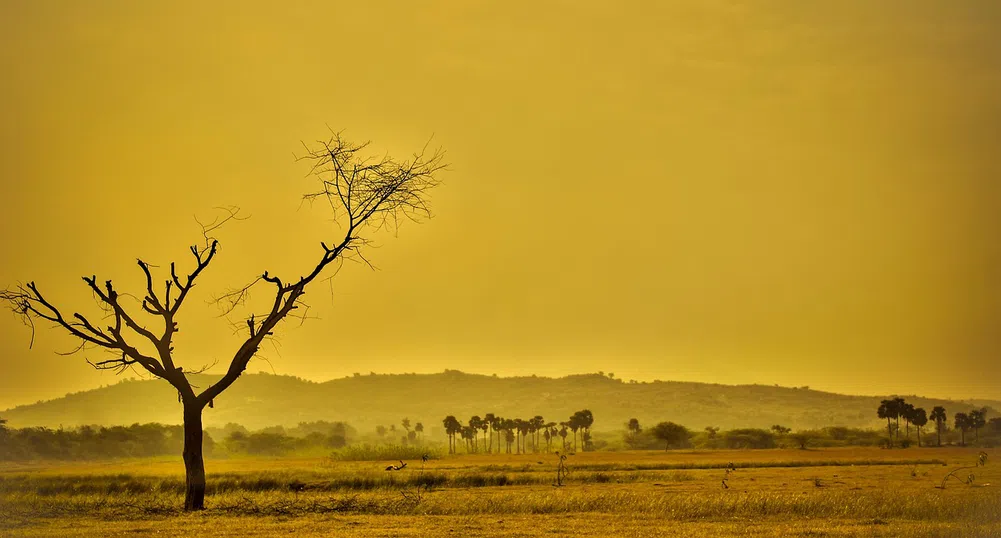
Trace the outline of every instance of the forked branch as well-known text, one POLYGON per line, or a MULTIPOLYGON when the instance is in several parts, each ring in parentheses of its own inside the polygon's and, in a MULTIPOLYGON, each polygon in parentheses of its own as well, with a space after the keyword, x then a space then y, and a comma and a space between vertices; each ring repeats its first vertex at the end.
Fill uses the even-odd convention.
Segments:
POLYGON ((206 245, 189 248, 195 260, 194 269, 182 280, 178 277, 175 263, 170 264, 170 279, 166 280, 162 295, 158 295, 155 289, 151 265, 140 259, 137 263, 145 278, 146 290, 143 298, 139 301, 143 312, 161 319, 164 327, 162 334, 156 335, 127 310, 120 299, 128 294, 120 294, 110 279, 99 285, 96 276, 83 277, 99 308, 107 314, 110 324, 103 328, 81 313, 75 312, 67 317, 62 310, 44 296, 34 282, 20 284, 0 292, 0 300, 32 330, 32 344, 34 340, 34 320, 44 320, 62 328, 81 342, 74 351, 81 351, 89 346, 100 348, 114 354, 115 358, 89 363, 97 369, 123 371, 137 364, 152 374, 166 379, 181 390, 190 393, 190 387, 180 369, 175 368, 172 358, 172 336, 179 330, 174 318, 201 272, 207 268, 217 253, 218 241, 211 236, 212 232, 228 221, 241 218, 236 208, 225 208, 226 215, 201 228, 206 245), (132 340, 136 335, 149 342, 156 351, 155 357, 142 353, 132 340), (170 297, 176 287, 177 297, 170 297))
POLYGON ((306 305, 301 301, 307 286, 319 277, 329 265, 354 257, 367 262, 360 250, 368 241, 360 235, 366 230, 373 231, 388 227, 395 230, 403 220, 417 221, 431 216, 428 200, 430 190, 439 184, 436 175, 447 167, 442 149, 429 153, 426 146, 409 160, 397 161, 387 156, 376 158, 364 156, 362 152, 369 144, 352 144, 335 132, 327 141, 319 141, 312 147, 305 145, 306 154, 296 159, 310 163, 310 174, 319 182, 316 189, 304 195, 304 202, 324 201, 329 207, 338 226, 337 241, 320 243, 321 253, 309 272, 297 279, 284 280, 266 271, 246 286, 228 292, 216 299, 225 316, 246 303, 252 288, 261 281, 274 285, 274 297, 269 311, 262 316, 252 315, 246 319, 248 337, 235 354, 225 376, 198 396, 200 400, 207 402, 231 385, 243 372, 265 338, 272 335, 275 327, 295 310, 306 305))

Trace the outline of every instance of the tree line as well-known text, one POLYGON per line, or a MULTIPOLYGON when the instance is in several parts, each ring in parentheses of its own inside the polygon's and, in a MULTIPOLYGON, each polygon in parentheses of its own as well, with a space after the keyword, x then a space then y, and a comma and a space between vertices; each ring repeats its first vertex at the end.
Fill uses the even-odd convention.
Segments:
POLYGON ((546 452, 552 452, 554 444, 559 443, 564 451, 581 449, 585 451, 592 449, 592 439, 591 430, 594 420, 593 413, 587 408, 574 413, 569 419, 561 422, 547 421, 540 414, 529 419, 513 418, 504 418, 489 412, 482 417, 474 415, 464 424, 452 415, 446 416, 442 421, 448 440, 449 454, 456 454, 459 440, 463 442, 467 453, 480 453, 480 438, 482 434, 482 452, 487 453, 499 453, 517 454, 528 453, 529 445, 533 453, 541 452, 544 441, 546 452), (494 437, 498 440, 494 446, 494 437))
MULTIPOLYGON (((183 426, 178 425, 165 425, 154 423, 107 427, 83 426, 73 429, 54 429, 43 427, 8 428, 0 418, 0 460, 19 461, 40 459, 73 460, 116 458, 130 458, 175 455, 182 451, 184 436, 183 426)), ((216 445, 211 436, 205 435, 205 450, 210 454, 216 445)))
MULTIPOLYGON (((882 400, 877 410, 877 417, 887 420, 887 446, 893 449, 895 441, 898 446, 906 447, 910 441, 910 427, 914 426, 917 436, 918 446, 921 446, 921 435, 923 427, 930 421, 934 423, 937 436, 937 447, 942 445, 942 435, 948 428, 948 416, 944 407, 935 405, 929 415, 924 409, 907 402, 904 398, 896 397, 882 400), (899 437, 901 419, 904 423, 905 439, 902 443, 899 437)), ((1001 417, 993 417, 990 421, 986 420, 987 408, 980 408, 965 412, 957 412, 954 416, 954 429, 960 433, 960 446, 966 446, 966 436, 968 431, 973 430, 975 438, 975 443, 980 444, 980 430, 990 423, 996 429, 1001 429, 1001 417)))
MULTIPOLYGON (((655 427, 644 428, 637 419, 633 418, 626 423, 622 435, 625 448, 636 450, 663 450, 691 448, 700 449, 747 449, 833 447, 840 446, 887 446, 887 439, 877 430, 837 426, 793 431, 791 428, 776 424, 767 429, 761 428, 740 428, 724 431, 715 426, 709 426, 700 431, 694 430, 673 422, 660 422, 655 427)), ((997 446, 1001 441, 1001 416, 986 421, 986 427, 980 438, 985 446, 997 446)), ((906 437, 899 445, 908 446, 906 437)), ((908 427, 905 422, 903 431, 908 427)), ((961 435, 963 430, 957 430, 961 435)))
MULTIPOLYGON (((0 419, 0 461, 53 460, 90 460, 173 456, 182 451, 184 442, 184 429, 182 425, 167 425, 155 423, 105 427, 87 425, 71 429, 38 427, 8 428, 4 419, 0 419)), ((237 424, 228 424, 222 428, 208 428, 203 433, 206 454, 221 457, 245 455, 278 456, 299 452, 322 453, 345 446, 355 431, 345 423, 318 421, 300 424, 287 430, 279 425, 252 432, 237 424)))

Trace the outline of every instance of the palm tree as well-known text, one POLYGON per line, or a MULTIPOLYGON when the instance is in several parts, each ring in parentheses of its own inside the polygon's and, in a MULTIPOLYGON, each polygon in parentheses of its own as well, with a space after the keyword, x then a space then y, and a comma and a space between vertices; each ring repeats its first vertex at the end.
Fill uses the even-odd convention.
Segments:
POLYGON ((877 411, 878 418, 885 418, 887 421, 888 436, 889 448, 893 448, 893 432, 890 420, 899 417, 899 408, 895 399, 883 399, 877 411))
MULTIPOLYGON (((468 427, 473 430, 474 436, 479 433, 479 430, 483 427, 484 423, 483 419, 477 415, 470 418, 468 423, 468 427)), ((478 443, 474 443, 473 448, 475 452, 478 447, 478 443)))
POLYGON ((409 432, 411 428, 411 423, 409 418, 403 418, 401 422, 401 424, 407 432, 409 432))
POLYGON ((562 440, 562 448, 564 452, 568 449, 566 439, 568 435, 568 422, 560 422, 560 428, 558 434, 562 440))
POLYGON ((941 447, 941 434, 947 421, 946 410, 941 406, 935 406, 932 411, 929 417, 932 420, 936 423, 937 440, 937 445, 941 447))
POLYGON ((498 422, 497 428, 498 434, 498 452, 510 453, 510 444, 507 440, 508 435, 507 435, 510 430, 509 424, 510 420, 501 418, 498 422), (501 442, 503 440, 503 447, 502 449, 501 442))
POLYGON ((442 422, 449 440, 449 454, 455 454, 455 434, 461 431, 462 426, 456 418, 455 416, 449 415, 442 422))
MULTIPOLYGON (((536 430, 534 420, 534 418, 525 421, 526 429, 526 435, 528 440, 532 441, 533 454, 535 451, 535 434, 536 430)), ((526 441, 525 452, 528 453, 527 446, 527 440, 526 441)))
POLYGON ((488 413, 484 415, 483 419, 487 426, 489 430, 488 436, 489 438, 489 444, 487 448, 487 454, 492 453, 493 439, 493 433, 495 429, 497 418, 494 413, 488 413))
POLYGON ((414 427, 414 431, 418 434, 420 442, 423 443, 423 435, 424 427, 422 423, 421 422, 417 422, 414 427))
MULTIPOLYGON (((552 440, 553 443, 555 443, 556 439, 559 435, 559 428, 557 428, 558 425, 554 422, 547 422, 546 427, 549 431, 549 436, 552 440)), ((552 452, 554 447, 550 446, 548 451, 552 452)))
POLYGON ((574 441, 574 452, 577 452, 577 432, 581 427, 580 416, 575 413, 568 422, 568 426, 573 433, 574 441))
POLYGON ((590 441, 591 439, 590 431, 592 424, 593 426, 594 418, 592 412, 587 409, 579 411, 581 419, 581 427, 584 429, 587 436, 582 445, 582 450, 587 451, 591 445, 590 441))
POLYGON ((904 399, 896 396, 893 400, 896 411, 895 422, 896 425, 895 430, 895 436, 897 441, 899 442, 899 423, 900 419, 905 411, 905 406, 907 405, 904 399))
POLYGON ((910 421, 916 426, 917 434, 918 446, 921 447, 921 429, 928 423, 928 418, 924 408, 915 408, 911 413, 910 421))
POLYGON ((502 439, 504 427, 507 419, 497 416, 492 427, 497 434, 498 444, 498 453, 502 453, 504 450, 502 447, 502 439))
POLYGON ((534 430, 535 434, 534 444, 533 449, 534 452, 538 452, 540 434, 539 432, 544 428, 545 424, 544 418, 540 415, 535 415, 531 420, 531 424, 534 430))
POLYGON ((954 427, 961 432, 961 446, 965 446, 965 432, 969 429, 970 425, 970 420, 969 416, 965 413, 956 413, 954 419, 954 427))
MULTIPOLYGON (((905 423, 905 436, 909 441, 909 427, 912 422, 914 412, 915 408, 912 404, 904 402, 901 398, 900 411, 900 417, 904 419, 905 423)), ((899 429, 898 434, 899 436, 899 429)))
POLYGON ((489 422, 485 419, 481 419, 479 426, 479 428, 483 433, 483 447, 484 451, 487 451, 488 445, 488 439, 487 439, 490 426, 489 422))
POLYGON ((517 419, 518 425, 518 431, 520 435, 521 443, 521 453, 527 453, 526 440, 528 434, 531 426, 530 422, 522 419, 517 419))

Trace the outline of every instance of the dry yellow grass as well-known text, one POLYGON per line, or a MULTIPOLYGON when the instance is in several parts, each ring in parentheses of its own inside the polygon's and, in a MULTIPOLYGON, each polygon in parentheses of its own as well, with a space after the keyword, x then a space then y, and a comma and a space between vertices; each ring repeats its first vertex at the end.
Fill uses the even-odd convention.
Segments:
POLYGON ((406 477, 418 474, 415 461, 402 473, 386 473, 379 462, 336 462, 324 459, 239 459, 209 461, 210 487, 219 490, 207 498, 208 511, 196 514, 179 513, 180 493, 167 485, 179 483, 182 469, 177 460, 21 464, 0 466, 0 534, 15 536, 130 536, 159 533, 170 536, 268 536, 291 533, 300 536, 536 536, 544 533, 583 536, 838 536, 1001 536, 1001 453, 989 449, 989 465, 976 470, 978 488, 954 481, 944 490, 935 487, 950 469, 976 461, 977 449, 894 450, 860 449, 583 453, 571 457, 570 484, 559 489, 551 485, 556 461, 552 455, 460 456, 429 462, 426 474, 443 477, 444 483, 415 502, 406 477), (723 466, 731 461, 739 468, 722 488, 723 466), (366 487, 354 487, 349 480, 367 477, 366 487), (490 477, 504 477, 507 485, 497 487, 490 477), (117 485, 127 482, 136 487, 126 492, 117 485), (937 460, 944 463, 908 463, 937 460))

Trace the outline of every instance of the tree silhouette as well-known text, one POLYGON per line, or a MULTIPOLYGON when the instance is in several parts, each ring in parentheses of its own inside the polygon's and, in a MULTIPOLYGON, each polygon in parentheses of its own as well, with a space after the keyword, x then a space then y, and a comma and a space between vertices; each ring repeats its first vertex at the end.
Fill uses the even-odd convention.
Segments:
POLYGON ((717 434, 719 431, 719 427, 709 426, 708 425, 705 429, 708 439, 715 439, 717 434))
POLYGON ((502 440, 503 434, 503 427, 505 422, 504 418, 495 415, 491 426, 497 438, 497 453, 500 453, 504 452, 503 444, 502 440))
POLYGON ((534 435, 533 442, 533 452, 538 452, 539 449, 540 433, 543 429, 545 425, 544 417, 540 415, 536 415, 529 421, 534 435))
POLYGON ((489 422, 482 418, 479 425, 479 429, 483 432, 483 450, 488 453, 488 439, 487 439, 490 426, 489 422))
MULTIPOLYGON (((487 426, 484 420, 478 415, 473 415, 475 416, 471 417, 468 423, 468 427, 473 430, 474 436, 474 442, 473 447, 474 451, 478 451, 478 443, 475 437, 481 429, 485 432, 487 426)), ((484 437, 484 447, 486 444, 486 440, 484 437)))
POLYGON ((1001 417, 993 417, 987 421, 987 425, 996 433, 1001 433, 1001 417))
POLYGON ((626 435, 625 439, 627 446, 632 449, 636 449, 637 438, 642 430, 640 423, 637 418, 631 418, 626 424, 626 435))
POLYGON ((587 436, 583 444, 583 450, 589 450, 591 447, 591 439, 590 430, 594 421, 593 413, 587 409, 583 410, 579 411, 581 426, 584 429, 587 436))
POLYGON ((516 419, 517 427, 520 439, 521 446, 518 453, 527 453, 527 447, 526 443, 529 432, 531 426, 530 422, 522 419, 516 419))
POLYGON ((409 418, 403 418, 401 422, 401 424, 408 433, 411 429, 411 423, 409 418))
POLYGON ((424 427, 422 423, 421 422, 417 422, 414 427, 414 431, 416 432, 419 437, 419 441, 423 443, 423 437, 424 427))
POLYGON ((488 413, 484 415, 483 419, 488 429, 488 434, 489 440, 488 445, 486 448, 488 454, 492 453, 493 441, 494 434, 497 418, 494 413, 488 413))
POLYGON ((465 443, 467 453, 475 452, 477 445, 477 437, 478 429, 470 426, 461 426, 461 435, 465 443))
POLYGON ((578 430, 582 427, 580 415, 574 414, 567 423, 570 429, 573 433, 574 443, 574 452, 577 452, 578 448, 577 439, 577 434, 578 430))
POLYGON ((566 451, 568 448, 568 444, 566 439, 569 435, 568 428, 568 422, 560 422, 560 428, 558 434, 561 438, 562 441, 563 451, 566 451))
POLYGON ((979 444, 979 429, 983 428, 986 424, 986 416, 987 408, 973 409, 968 415, 969 419, 969 426, 975 431, 975 443, 979 444))
POLYGON ((377 434, 380 438, 385 436, 387 432, 387 431, 386 427, 382 425, 378 425, 376 428, 376 432, 377 434))
POLYGON ((899 442, 899 422, 905 412, 906 404, 905 399, 898 397, 893 398, 895 412, 895 436, 897 441, 899 442))
POLYGON ((888 440, 888 444, 889 448, 893 448, 893 431, 891 427, 891 420, 897 418, 899 415, 899 408, 896 400, 892 399, 883 399, 877 411, 878 418, 884 418, 887 420, 888 440))
MULTIPOLYGON (((909 427, 913 420, 915 408, 912 404, 905 402, 901 398, 899 406, 899 416, 905 420, 905 438, 909 440, 909 427)), ((898 434, 899 436, 899 429, 898 434)))
POLYGON ((334 211, 333 217, 339 226, 334 243, 322 243, 315 264, 306 267, 301 277, 284 280, 265 271, 245 287, 227 293, 217 300, 227 314, 246 304, 251 288, 262 281, 274 287, 269 310, 260 315, 251 314, 245 319, 246 338, 231 357, 227 373, 199 393, 189 381, 187 372, 175 362, 174 345, 180 311, 199 278, 217 256, 220 242, 212 235, 222 224, 239 217, 237 210, 230 210, 227 216, 202 227, 204 244, 190 247, 193 263, 186 275, 172 262, 164 285, 159 293, 154 283, 153 266, 141 259, 136 262, 145 278, 145 290, 134 301, 141 309, 127 303, 133 296, 118 290, 109 279, 101 285, 95 275, 82 278, 110 325, 104 326, 93 316, 76 313, 68 315, 32 281, 3 290, 0 297, 32 330, 33 342, 35 321, 48 322, 64 329, 80 343, 77 349, 100 348, 115 357, 91 363, 95 368, 122 371, 137 366, 173 385, 183 406, 184 440, 183 457, 186 474, 185 510, 201 510, 204 506, 205 484, 202 419, 202 410, 238 379, 265 340, 273 336, 280 323, 293 315, 293 311, 305 306, 302 299, 308 287, 332 266, 337 267, 347 258, 365 259, 361 249, 368 243, 364 235, 382 228, 396 228, 402 219, 416 220, 430 215, 427 204, 428 193, 437 183, 435 177, 444 167, 442 151, 415 154, 411 160, 399 162, 388 157, 372 160, 363 155, 367 144, 355 145, 335 135, 311 148, 304 145, 307 154, 300 158, 310 164, 319 189, 306 193, 304 200, 320 200, 334 211), (163 329, 148 328, 146 315, 161 323, 163 329))
POLYGON ((924 408, 915 408, 911 413, 911 422, 916 426, 917 434, 918 446, 921 447, 921 430, 928 423, 928 418, 924 408))
POLYGON ((672 445, 677 445, 681 444, 689 438, 690 433, 684 426, 671 422, 661 422, 654 427, 653 433, 654 437, 665 442, 665 450, 669 450, 672 445))
POLYGON ((449 415, 443 419, 443 425, 449 441, 449 454, 455 454, 456 450, 455 443, 455 434, 460 432, 462 427, 456 417, 449 415))
POLYGON ((638 435, 641 431, 641 426, 637 418, 631 418, 627 424, 627 430, 631 436, 638 435))
POLYGON ((946 425, 948 419, 947 417, 946 410, 941 406, 934 406, 929 417, 929 419, 935 422, 936 426, 937 440, 937 446, 941 446, 941 435, 946 425))
POLYGON ((815 438, 815 433, 807 430, 801 430, 788 436, 798 445, 799 449, 804 450, 808 449, 809 442, 815 438))
POLYGON ((547 443, 547 452, 552 452, 552 442, 553 438, 557 435, 556 422, 549 422, 544 425, 545 431, 545 436, 547 443))
POLYGON ((959 430, 961 434, 961 446, 965 446, 965 434, 971 426, 971 421, 969 416, 965 413, 960 412, 955 414, 954 419, 954 425, 955 429, 959 430))
POLYGON ((781 425, 773 425, 770 429, 778 435, 787 435, 792 431, 791 428, 785 427, 781 425))
POLYGON ((518 441, 515 434, 516 430, 516 421, 513 419, 504 419, 503 423, 503 427, 506 444, 506 452, 510 454, 512 451, 512 443, 518 441))

